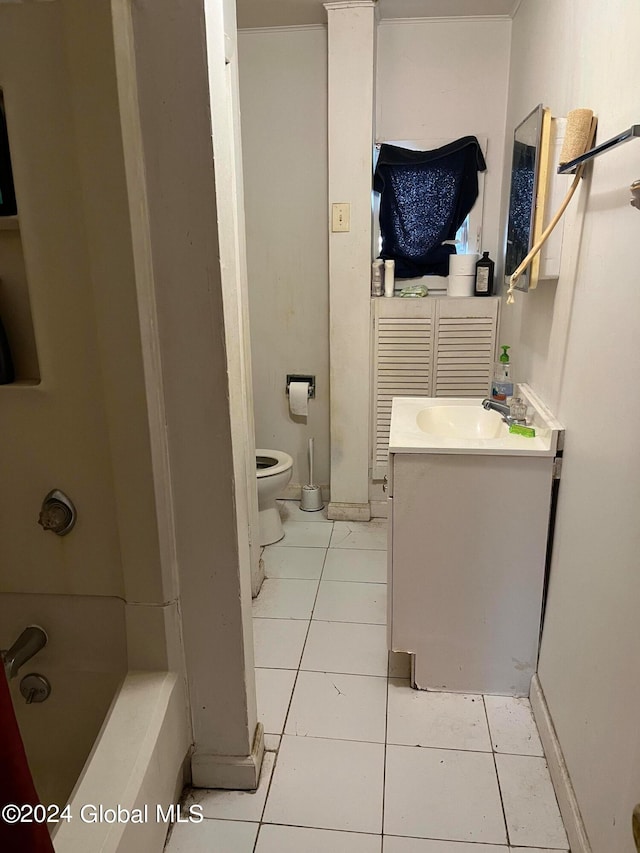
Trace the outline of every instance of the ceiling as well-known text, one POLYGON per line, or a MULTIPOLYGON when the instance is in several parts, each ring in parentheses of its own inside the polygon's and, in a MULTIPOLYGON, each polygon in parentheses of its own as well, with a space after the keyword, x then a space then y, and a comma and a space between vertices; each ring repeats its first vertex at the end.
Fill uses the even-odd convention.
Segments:
MULTIPOLYGON (((519 4, 519 0, 379 0, 380 19, 402 18, 457 17, 512 15, 519 4)), ((323 6, 323 0, 237 0, 238 28, 254 28, 319 24, 326 24, 326 11, 323 6)))

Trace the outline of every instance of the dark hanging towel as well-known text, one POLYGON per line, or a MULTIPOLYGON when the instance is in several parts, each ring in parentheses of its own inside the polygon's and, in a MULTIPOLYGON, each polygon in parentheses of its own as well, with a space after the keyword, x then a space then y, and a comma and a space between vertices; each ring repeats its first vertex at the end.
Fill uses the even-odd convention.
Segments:
POLYGON ((466 136, 439 148, 428 151, 414 151, 387 144, 381 145, 374 177, 374 190, 380 194, 380 225, 382 240, 381 258, 395 260, 395 276, 402 278, 412 278, 430 274, 447 276, 450 256, 457 251, 452 244, 442 245, 444 240, 452 240, 476 201, 478 193, 478 171, 486 171, 486 165, 478 140, 473 136, 466 136))

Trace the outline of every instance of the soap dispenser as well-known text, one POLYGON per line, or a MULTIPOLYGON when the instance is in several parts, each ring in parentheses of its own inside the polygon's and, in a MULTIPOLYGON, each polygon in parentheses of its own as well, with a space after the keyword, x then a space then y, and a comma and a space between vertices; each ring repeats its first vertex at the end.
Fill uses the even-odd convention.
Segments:
POLYGON ((494 373, 491 390, 491 399, 501 402, 506 402, 508 398, 513 397, 513 383, 511 379, 511 368, 510 359, 508 353, 510 346, 502 345, 500 349, 504 350, 500 356, 499 361, 495 363, 494 373))

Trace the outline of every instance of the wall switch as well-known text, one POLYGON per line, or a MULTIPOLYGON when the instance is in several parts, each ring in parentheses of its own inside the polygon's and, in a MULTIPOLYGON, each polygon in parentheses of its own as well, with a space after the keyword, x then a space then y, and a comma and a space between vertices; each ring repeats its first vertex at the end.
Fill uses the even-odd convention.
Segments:
POLYGON ((350 232, 350 203, 334 203, 332 206, 332 232, 350 232))

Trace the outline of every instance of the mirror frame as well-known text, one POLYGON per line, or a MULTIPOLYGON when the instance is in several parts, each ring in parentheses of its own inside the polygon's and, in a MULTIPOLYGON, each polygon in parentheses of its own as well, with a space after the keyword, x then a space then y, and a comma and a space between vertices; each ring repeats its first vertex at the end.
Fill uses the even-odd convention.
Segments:
MULTIPOLYGON (((504 251, 504 276, 505 286, 509 285, 512 274, 538 240, 542 233, 548 181, 551 121, 550 111, 540 103, 514 128, 514 139, 509 197, 509 206, 506 229, 504 251), (520 256, 511 270, 507 265, 507 247, 510 241, 512 223, 514 219, 512 194, 516 151, 515 145, 518 141, 518 133, 522 134, 523 129, 527 129, 527 135, 535 137, 534 154, 533 194, 530 203, 528 244, 525 252, 520 256), (524 128, 529 122, 530 128, 524 128)), ((518 290, 526 292, 537 287, 540 263, 540 254, 538 253, 520 277, 515 287, 518 290)))

